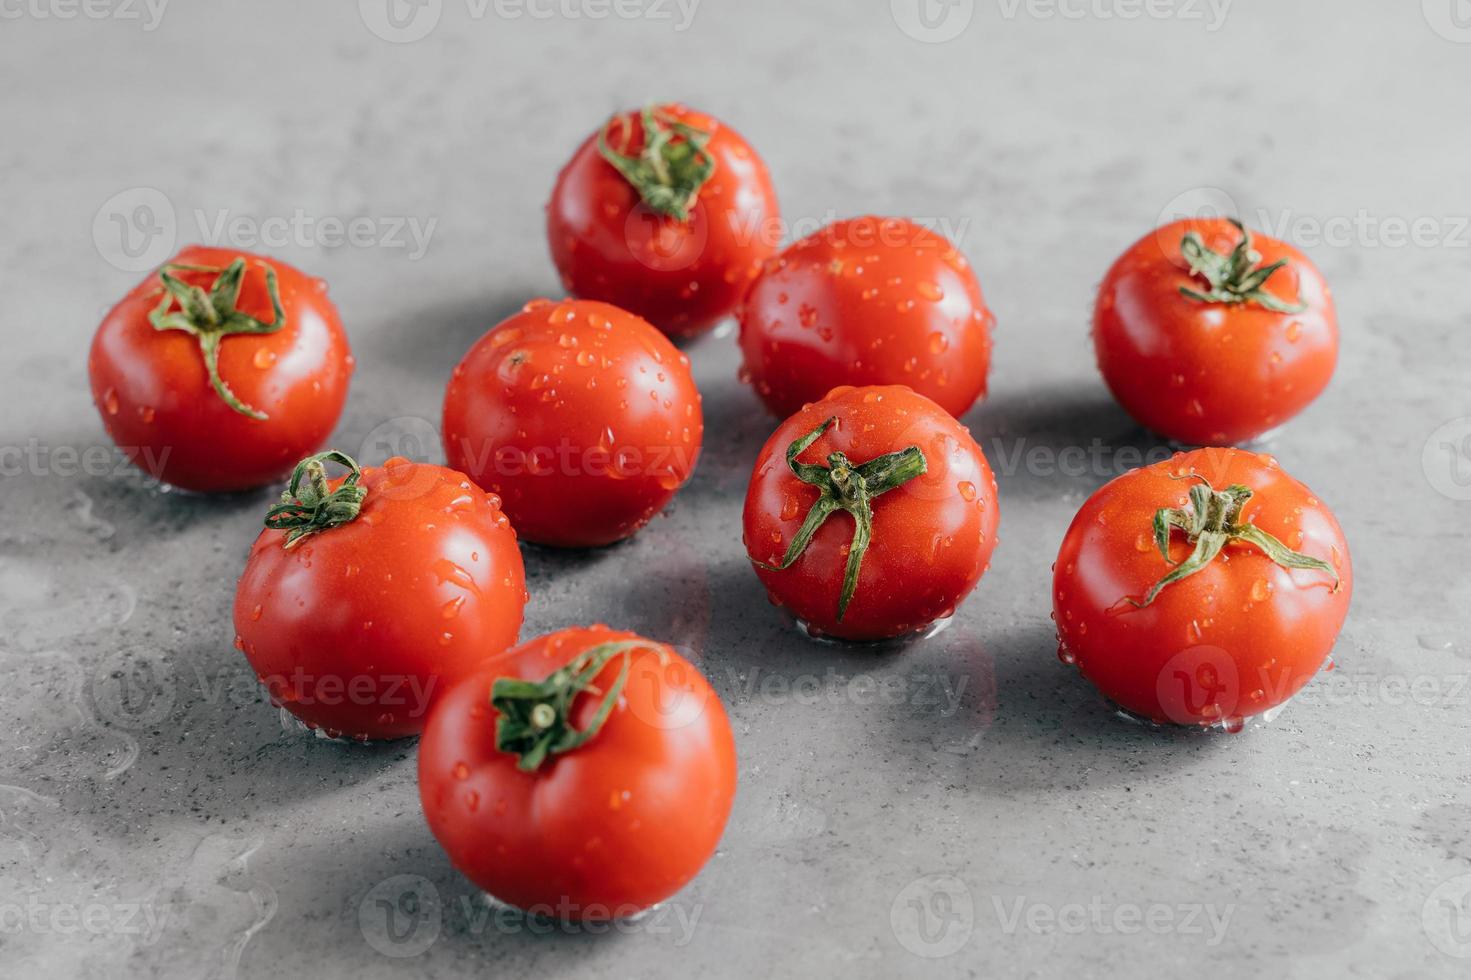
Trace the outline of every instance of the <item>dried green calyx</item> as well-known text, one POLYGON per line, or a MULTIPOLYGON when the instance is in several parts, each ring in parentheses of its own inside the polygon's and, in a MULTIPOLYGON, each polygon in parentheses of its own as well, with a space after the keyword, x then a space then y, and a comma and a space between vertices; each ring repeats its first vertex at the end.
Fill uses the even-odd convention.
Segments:
POLYGON ((1190 505, 1184 508, 1163 508, 1156 512, 1153 522, 1154 541, 1166 562, 1173 564, 1170 554, 1171 530, 1181 530, 1195 547, 1192 553, 1152 587, 1142 602, 1131 600, 1139 608, 1147 607, 1168 586, 1202 570, 1232 541, 1241 541, 1257 547, 1281 567, 1323 571, 1333 576, 1335 592, 1340 586, 1340 578, 1336 569, 1328 562, 1293 551, 1277 538, 1240 517, 1242 509, 1253 495, 1253 490, 1239 483, 1217 491, 1202 476, 1194 475, 1200 482, 1190 488, 1190 505))
POLYGON ((802 555, 816 532, 831 515, 840 510, 848 512, 854 519, 855 529, 848 555, 836 620, 841 621, 854 595, 863 559, 871 541, 873 516, 871 500, 927 472, 927 461, 921 450, 915 446, 881 456, 856 466, 840 451, 829 454, 827 466, 801 463, 796 458, 837 422, 836 418, 829 418, 819 426, 790 445, 785 453, 788 466, 799 480, 819 488, 820 493, 779 564, 770 565, 751 558, 759 567, 774 571, 787 569, 802 555))
POLYGON ((269 334, 280 330, 286 324, 275 269, 264 265, 267 290, 273 311, 273 319, 268 323, 238 311, 237 305, 246 268, 246 258, 238 257, 225 268, 168 263, 158 273, 165 292, 148 319, 156 330, 179 330, 192 334, 198 341, 212 386, 219 397, 236 412, 257 420, 265 420, 267 415, 241 401, 220 376, 218 367, 219 345, 224 337, 233 334, 269 334), (178 272, 216 273, 216 277, 208 290, 178 278, 178 272))
POLYGON ((541 681, 529 681, 507 677, 497 678, 493 683, 490 701, 499 714, 496 725, 495 742, 497 750, 518 756, 518 768, 526 772, 534 772, 553 756, 574 750, 597 735, 613 710, 628 678, 630 655, 633 650, 649 646, 646 641, 632 640, 603 643, 585 650, 541 681), (572 724, 572 710, 577 697, 584 692, 602 695, 597 709, 585 728, 577 729, 572 724), (621 655, 624 660, 616 679, 606 692, 599 692, 592 683, 608 663, 621 655))
POLYGON ((654 106, 647 106, 640 113, 643 148, 636 157, 614 150, 608 133, 617 126, 620 133, 620 146, 628 146, 632 125, 627 115, 619 115, 609 122, 599 134, 598 151, 639 193, 642 200, 652 211, 686 222, 700 190, 715 170, 715 160, 706 148, 711 133, 683 122, 654 106))
POLYGON ((271 507, 264 521, 266 528, 288 531, 284 546, 289 549, 306 536, 348 523, 357 518, 369 489, 359 484, 363 474, 356 461, 344 453, 333 450, 307 457, 296 466, 287 489, 281 494, 281 502, 271 507), (348 468, 349 472, 337 489, 330 489, 324 463, 334 461, 348 468))
POLYGON ((1288 264, 1285 258, 1266 266, 1260 266, 1262 256, 1253 248, 1251 233, 1239 220, 1229 219, 1241 233, 1241 239, 1231 252, 1224 254, 1212 251, 1196 231, 1186 232, 1181 243, 1182 255, 1190 265, 1191 275, 1205 280, 1210 288, 1204 291, 1180 286, 1180 293, 1199 302, 1230 304, 1253 303, 1272 311, 1289 314, 1303 312, 1307 307, 1302 302, 1286 303, 1263 288, 1272 275, 1288 264))

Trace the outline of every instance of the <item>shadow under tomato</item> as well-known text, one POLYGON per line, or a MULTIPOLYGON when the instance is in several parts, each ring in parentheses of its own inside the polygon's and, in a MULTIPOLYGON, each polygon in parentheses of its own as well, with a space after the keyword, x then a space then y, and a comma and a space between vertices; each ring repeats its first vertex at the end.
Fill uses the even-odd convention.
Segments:
POLYGON ((303 841, 291 849, 291 873, 278 879, 279 926, 256 940, 262 945, 257 955, 270 955, 270 949, 293 950, 323 943, 323 929, 338 934, 324 938, 336 949, 362 949, 376 959, 383 955, 417 956, 480 965, 480 972, 498 976, 545 971, 541 957, 554 954, 559 973, 599 954, 611 943, 639 940, 674 945, 689 939, 677 926, 700 928, 701 894, 700 877, 650 912, 612 924, 597 909, 598 921, 579 924, 543 915, 530 915, 492 899, 454 868, 446 852, 436 842, 416 804, 414 811, 374 820, 354 835, 351 848, 336 841, 303 841), (324 924, 313 914, 319 910, 337 910, 335 920, 324 924), (669 912, 691 912, 682 919, 669 912))
POLYGON ((987 644, 994 653, 997 688, 996 716, 973 756, 968 778, 1004 793, 1024 793, 1124 783, 1158 772, 1193 767, 1227 746, 1232 736, 1209 736, 1184 728, 1154 728, 1128 722, 1074 669, 1056 659, 1056 637, 1048 623, 988 633, 987 644))

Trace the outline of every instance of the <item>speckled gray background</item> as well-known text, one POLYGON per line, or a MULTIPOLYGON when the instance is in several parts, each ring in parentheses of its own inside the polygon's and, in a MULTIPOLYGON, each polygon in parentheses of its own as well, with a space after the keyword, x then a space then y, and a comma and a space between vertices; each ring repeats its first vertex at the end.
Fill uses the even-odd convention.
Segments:
POLYGON ((1471 967, 1471 642, 1465 557, 1471 508, 1471 239, 1466 120, 1471 117, 1471 22, 1462 0, 1149 0, 845 0, 820 6, 781 0, 620 0, 392 0, 329 3, 0 0, 0 363, 0 974, 7 977, 768 976, 1464 976, 1471 967), (694 481, 636 541, 593 555, 531 553, 527 633, 602 618, 693 650, 728 703, 741 751, 740 792, 721 850, 697 881, 659 912, 610 935, 540 931, 489 910, 434 845, 418 809, 412 744, 342 747, 284 727, 230 643, 232 588, 270 492, 213 500, 161 494, 110 464, 81 466, 73 455, 107 443, 85 390, 84 352, 102 311, 175 243, 215 237, 237 244, 268 219, 376 219, 375 245, 333 247, 304 231, 272 251, 329 279, 360 363, 335 444, 376 461, 395 448, 439 459, 433 429, 446 373, 476 336, 526 299, 559 288, 544 250, 541 204, 564 157, 611 109, 679 96, 737 126, 768 160, 786 215, 800 231, 854 212, 912 214, 961 238, 999 318, 991 399, 965 418, 999 470, 1003 520, 994 566, 947 633, 895 655, 806 644, 773 614, 741 555, 738 503, 753 454, 773 424, 739 383, 729 329, 688 346, 707 405, 706 453, 694 481), (1306 248, 1336 287, 1344 354, 1331 390, 1270 447, 1336 510, 1352 543, 1359 588, 1337 661, 1275 724, 1233 737, 1168 736, 1117 722, 1085 682, 1058 662, 1048 616, 1049 564, 1072 512, 1117 469, 1113 448, 1158 449, 1106 397, 1085 333, 1093 288, 1115 253, 1164 216, 1222 203, 1306 248), (389 230, 411 221, 430 233, 424 250, 389 230), (1101 447, 1059 466, 1055 452, 1101 447))

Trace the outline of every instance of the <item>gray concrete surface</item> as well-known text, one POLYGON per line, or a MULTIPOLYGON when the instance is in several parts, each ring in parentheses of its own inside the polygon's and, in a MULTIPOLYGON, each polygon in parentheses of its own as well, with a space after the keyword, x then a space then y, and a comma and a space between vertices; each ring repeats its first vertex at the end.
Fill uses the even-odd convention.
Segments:
POLYGON ((595 0, 430 0, 390 23, 385 3, 0 1, 0 316, 5 342, 0 379, 0 974, 7 977, 770 976, 1464 976, 1471 965, 1470 586, 1465 571, 1471 478, 1469 148, 1471 36, 1455 0, 1396 3, 1242 0, 954 0, 920 21, 913 0, 805 4, 724 0, 631 0, 600 20, 595 0), (374 244, 336 247, 303 225, 272 251, 329 278, 360 364, 335 444, 374 457, 429 440, 448 370, 477 335, 527 298, 559 291, 543 245, 541 202, 574 143, 613 109, 674 95, 721 115, 764 154, 795 229, 870 210, 928 218, 962 239, 1000 320, 991 399, 966 417, 999 471, 1004 526, 993 568, 947 632, 898 654, 805 643, 772 613, 741 555, 738 505, 753 454, 773 424, 739 383, 729 330, 689 345, 707 408, 706 457, 669 512, 629 544, 588 556, 531 552, 528 634, 601 618, 693 649, 728 704, 741 751, 740 792, 721 850, 697 881, 659 912, 609 936, 537 928, 493 914, 449 865, 421 821, 411 744, 341 747, 283 726, 231 644, 232 588, 270 492, 213 500, 159 494, 110 462, 81 473, 71 453, 108 445, 85 390, 85 349, 102 311, 175 241, 246 239, 285 220, 375 218, 374 244), (1344 355, 1331 390, 1271 447, 1338 512, 1352 544, 1359 585, 1337 661, 1275 724, 1232 737, 1171 736, 1126 726, 1053 654, 1048 567, 1072 512, 1117 469, 1113 449, 1157 447, 1110 402, 1093 366, 1086 331, 1092 291, 1113 255, 1163 216, 1225 197, 1253 223, 1303 244, 1337 289, 1344 355), (1058 466, 1052 454, 1098 441, 1100 454, 1058 466), (422 250, 394 222, 432 230, 422 250))

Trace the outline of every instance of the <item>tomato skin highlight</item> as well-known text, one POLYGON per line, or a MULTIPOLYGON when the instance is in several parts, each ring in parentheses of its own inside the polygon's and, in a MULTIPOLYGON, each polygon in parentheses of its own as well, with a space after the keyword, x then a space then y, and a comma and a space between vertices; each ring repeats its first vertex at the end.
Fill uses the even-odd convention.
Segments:
MULTIPOLYGON (((178 330, 156 330, 148 318, 165 292, 157 273, 150 274, 107 314, 94 336, 88 363, 92 396, 110 438, 138 466, 169 485, 197 492, 228 492, 253 488, 281 479, 301 458, 321 446, 334 428, 344 406, 354 362, 336 308, 326 294, 325 283, 277 260, 239 250, 189 246, 169 262, 223 268, 240 256, 248 260, 238 308, 265 321, 273 318, 262 265, 275 269, 286 324, 273 334, 229 334, 219 344, 219 374, 241 400, 269 417, 255 420, 234 410, 213 390, 197 338, 178 330)), ((210 275, 181 273, 181 277, 207 288, 210 275)))
POLYGON ((748 488, 743 515, 744 543, 755 572, 774 603, 789 610, 812 631, 841 639, 860 641, 887 639, 911 633, 953 613, 988 568, 999 523, 996 482, 984 455, 966 429, 934 402, 902 386, 839 387, 782 423, 760 451, 748 488), (857 464, 915 445, 925 454, 928 472, 874 499, 872 540, 862 564, 855 594, 841 621, 837 617, 845 566, 856 524, 849 514, 835 513, 817 530, 803 555, 784 571, 760 567, 779 563, 820 491, 796 478, 785 461, 787 447, 832 416, 838 422, 798 457, 803 462, 818 462, 839 449, 857 464))
POLYGON ((362 484, 369 490, 359 515, 350 522, 308 535, 287 550, 284 531, 267 529, 257 537, 237 587, 233 613, 238 645, 275 701, 309 726, 331 735, 359 739, 391 739, 417 734, 424 725, 430 702, 451 684, 517 641, 527 599, 523 564, 514 533, 496 498, 474 486, 461 472, 395 457, 380 467, 365 467, 362 484))
POLYGON ((905 385, 942 406, 950 414, 959 418, 986 392, 994 321, 969 262, 950 241, 907 220, 869 216, 839 221, 792 245, 766 264, 738 310, 743 374, 772 413, 785 418, 839 385, 905 385))
MULTIPOLYGON (((1207 448, 1126 473, 1103 487, 1081 507, 1065 537, 1054 568, 1054 614, 1063 658, 1070 661, 1112 701, 1136 715, 1163 724, 1210 726, 1250 717, 1281 704, 1303 687, 1326 662, 1346 616, 1352 595, 1352 567, 1344 535, 1332 512, 1270 457, 1232 448, 1207 448), (1219 487, 1241 483, 1254 491, 1241 516, 1302 554, 1329 562, 1339 572, 1339 588, 1324 571, 1283 568, 1256 547, 1235 540, 1201 571, 1166 586, 1144 609, 1134 605, 1170 568, 1154 544, 1151 525, 1157 509, 1185 506, 1193 472, 1219 487)), ((1177 531, 1171 537, 1171 559, 1178 563, 1191 553, 1187 538, 1177 531)))
MULTIPOLYGON (((634 186, 599 153, 598 132, 588 137, 559 174, 547 208, 547 234, 552 257, 569 294, 610 303, 641 316, 672 337, 685 339, 702 333, 731 312, 764 260, 775 252, 781 237, 779 206, 764 162, 738 133, 715 118, 681 105, 665 104, 657 110, 711 134, 706 148, 715 160, 715 169, 700 191, 686 223, 657 213, 645 206, 634 186)), ((637 111, 620 114, 631 128, 626 150, 635 154, 643 145, 643 129, 637 111)), ((609 139, 623 148, 615 125, 609 139)))
POLYGON ((658 513, 693 474, 704 438, 701 402, 686 356, 647 322, 612 305, 571 299, 557 304, 538 299, 488 332, 463 358, 446 389, 442 429, 448 461, 490 492, 498 493, 518 533, 528 541, 562 547, 599 547, 633 535, 658 513))
MULTIPOLYGON (((622 918, 665 900, 694 878, 715 851, 729 814, 738 781, 734 738, 721 701, 698 670, 667 646, 651 642, 631 652, 627 685, 602 730, 580 747, 550 758, 537 772, 521 772, 515 756, 496 749, 497 710, 490 703, 491 688, 499 676, 539 681, 597 643, 638 639, 636 635, 602 626, 565 629, 530 641, 499 656, 450 690, 435 706, 420 742, 419 777, 421 800, 429 827, 457 868, 487 893, 523 909, 570 920, 622 918)), ((597 707, 598 697, 583 692, 574 704, 573 724, 584 729, 597 707)), ((623 661, 618 656, 597 675, 596 688, 608 691, 623 661)))
POLYGON ((1317 267, 1294 246, 1256 233, 1251 238, 1263 265, 1286 259, 1287 265, 1269 277, 1264 290, 1286 302, 1299 301, 1307 306, 1301 313, 1277 312, 1249 302, 1236 304, 1207 303, 1181 295, 1181 287, 1200 291, 1203 285, 1180 252, 1186 231, 1196 231, 1211 248, 1225 253, 1241 238, 1240 232, 1225 219, 1185 219, 1149 233, 1124 252, 1105 276, 1096 301, 1092 332, 1098 364, 1112 395, 1141 425, 1170 439, 1192 446, 1239 444, 1257 438, 1299 414, 1327 387, 1335 368, 1339 344, 1337 320, 1330 289, 1317 267))

